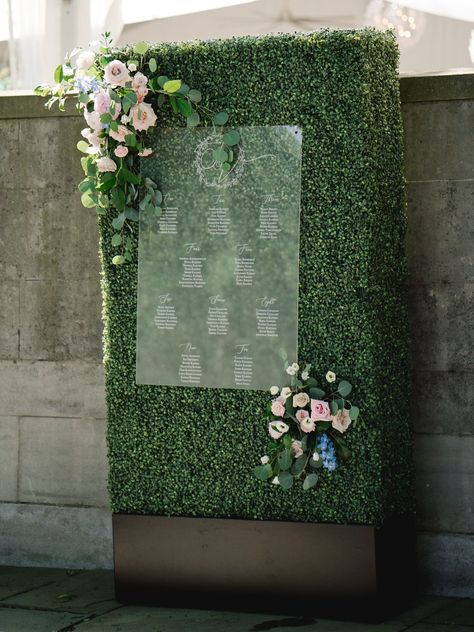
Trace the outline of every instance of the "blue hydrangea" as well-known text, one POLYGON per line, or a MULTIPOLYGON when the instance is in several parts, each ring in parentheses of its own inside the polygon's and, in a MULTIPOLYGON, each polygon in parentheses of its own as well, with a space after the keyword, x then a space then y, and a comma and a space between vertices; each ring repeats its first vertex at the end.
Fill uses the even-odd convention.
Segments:
POLYGON ((334 444, 330 437, 326 434, 322 434, 319 439, 317 446, 318 451, 320 454, 322 461, 323 467, 329 471, 334 471, 338 467, 335 449, 334 444))
POLYGON ((99 91, 100 85, 97 79, 93 77, 77 77, 74 84, 80 93, 89 93, 99 91))

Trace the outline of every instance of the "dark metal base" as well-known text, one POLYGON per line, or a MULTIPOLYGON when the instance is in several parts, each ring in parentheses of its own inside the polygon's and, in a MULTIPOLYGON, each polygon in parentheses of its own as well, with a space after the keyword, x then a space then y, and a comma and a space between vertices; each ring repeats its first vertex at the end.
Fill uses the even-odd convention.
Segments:
POLYGON ((382 527, 240 520, 113 514, 116 598, 123 603, 174 607, 325 616, 378 621, 405 607, 414 593, 414 529, 411 520, 391 520, 382 527))

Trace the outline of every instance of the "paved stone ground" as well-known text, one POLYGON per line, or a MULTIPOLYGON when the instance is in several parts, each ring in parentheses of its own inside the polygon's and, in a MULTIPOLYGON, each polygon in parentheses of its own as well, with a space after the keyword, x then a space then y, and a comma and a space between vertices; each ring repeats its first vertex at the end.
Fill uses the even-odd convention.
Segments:
POLYGON ((376 625, 325 620, 311 617, 306 618, 204 611, 124 606, 114 600, 113 576, 111 571, 71 571, 55 569, 0 567, 0 632, 236 632, 283 631, 301 627, 302 632, 404 632, 474 632, 474 600, 432 597, 420 597, 415 607, 384 623, 376 625))

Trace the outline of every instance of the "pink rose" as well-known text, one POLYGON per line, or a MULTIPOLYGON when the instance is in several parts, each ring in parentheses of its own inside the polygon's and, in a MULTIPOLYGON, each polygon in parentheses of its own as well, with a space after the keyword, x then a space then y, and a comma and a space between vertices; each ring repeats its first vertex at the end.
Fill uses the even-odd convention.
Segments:
POLYGON ((279 420, 274 420, 268 424, 268 430, 271 437, 276 440, 278 439, 289 430, 289 426, 285 423, 279 420))
POLYGON ((121 158, 125 157, 128 153, 129 152, 128 147, 127 147, 124 145, 119 145, 115 148, 114 153, 117 157, 121 158))
POLYGON ((115 172, 117 168, 115 161, 111 157, 105 156, 98 159, 96 163, 97 167, 100 172, 115 172))
POLYGON ((282 417, 285 413, 285 409, 284 400, 282 402, 282 397, 281 399, 280 397, 272 401, 271 410, 274 415, 278 417, 282 417))
POLYGON ((123 125, 119 125, 117 131, 115 131, 111 129, 109 129, 109 135, 115 140, 120 143, 124 142, 126 136, 131 134, 132 133, 127 127, 123 125))
POLYGON ((133 90, 137 91, 140 87, 141 88, 145 87, 148 81, 148 79, 145 75, 140 72, 137 72, 134 76, 132 80, 132 86, 133 90))
POLYGON ((102 129, 102 124, 100 120, 100 114, 95 111, 90 112, 86 109, 84 109, 84 117, 89 127, 94 130, 98 131, 102 129))
POLYGON ((303 421, 309 417, 309 415, 308 411, 304 410, 298 410, 295 415, 298 422, 302 422, 303 421))
POLYGON ((147 129, 155 124, 157 118, 150 104, 145 103, 141 103, 135 105, 130 111, 132 118, 133 125, 137 130, 142 131, 146 131, 147 129))
POLYGON ((315 421, 308 417, 307 417, 300 422, 300 428, 303 432, 307 433, 312 432, 315 430, 316 426, 315 421))
POLYGON ((138 156, 142 157, 146 157, 151 155, 153 152, 153 150, 149 148, 146 148, 142 150, 144 151, 138 152, 138 156))
POLYGON ((348 409, 338 410, 337 414, 332 416, 331 415, 332 427, 340 432, 343 433, 348 429, 351 423, 351 419, 350 418, 348 409))
POLYGON ((90 51, 82 51, 78 56, 76 60, 76 65, 77 69, 82 70, 87 70, 94 64, 95 60, 95 54, 90 51))
POLYGON ((142 86, 136 89, 135 92, 137 96, 137 99, 138 103, 142 103, 148 93, 148 89, 144 86, 142 86))
POLYGON ((120 86, 124 87, 126 83, 132 81, 128 70, 124 63, 118 60, 113 60, 105 66, 104 70, 104 74, 105 80, 113 87, 120 86))
POLYGON ((303 454, 304 452, 302 448, 302 442, 298 440, 293 440, 291 446, 291 450, 294 457, 297 458, 303 454))
POLYGON ((111 98, 107 92, 101 89, 94 98, 94 108, 97 113, 102 114, 108 113, 111 102, 111 98))
POLYGON ((330 421, 330 411, 328 403, 320 400, 311 399, 311 419, 315 421, 321 420, 322 421, 330 421))

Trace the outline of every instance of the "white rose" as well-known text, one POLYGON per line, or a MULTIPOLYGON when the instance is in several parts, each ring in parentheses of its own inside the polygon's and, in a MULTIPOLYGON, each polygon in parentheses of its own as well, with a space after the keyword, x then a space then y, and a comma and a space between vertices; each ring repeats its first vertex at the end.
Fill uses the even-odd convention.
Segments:
POLYGON ((281 484, 280 483, 279 480, 277 476, 276 476, 271 480, 272 484, 277 485, 281 484))
POLYGON ((260 460, 262 464, 263 465, 268 464, 270 460, 268 455, 263 455, 260 460))
POLYGON ((130 120, 130 118, 126 115, 122 115, 121 118, 121 123, 123 124, 127 124, 130 120))
POLYGON ((283 387, 281 390, 281 391, 280 395, 286 399, 290 396, 291 396, 292 390, 291 392, 291 388, 287 387, 283 387))
POLYGON ((129 70, 133 72, 134 72, 138 69, 137 68, 136 64, 132 62, 128 62, 127 65, 129 70))
POLYGON ((293 363, 292 366, 296 374, 298 372, 299 368, 299 367, 298 363, 293 363))
POLYGON ((318 460, 319 462, 320 457, 319 453, 316 451, 315 451, 312 456, 313 461, 317 462, 318 460))
POLYGON ((289 426, 284 422, 276 420, 268 423, 268 430, 271 437, 276 440, 278 439, 289 430, 289 426))
POLYGON ((270 391, 271 395, 275 396, 276 395, 279 393, 279 387, 277 386, 272 386, 270 389, 270 391))
POLYGON ((310 374, 306 371, 303 371, 301 375, 302 380, 305 381, 308 379, 309 375, 310 374))
POLYGON ((310 400, 310 399, 307 393, 301 392, 296 394, 293 397, 293 406, 296 407, 302 408, 308 404, 310 400))
POLYGON ((82 51, 78 56, 76 60, 76 65, 77 69, 82 70, 87 70, 94 64, 95 60, 95 54, 90 51, 82 51))
POLYGON ((331 383, 335 382, 336 378, 336 374, 334 372, 330 371, 328 371, 325 376, 327 381, 327 382, 331 383))
POLYGON ((287 374, 292 376, 296 374, 296 372, 293 365, 289 365, 286 370, 286 372, 287 374))

